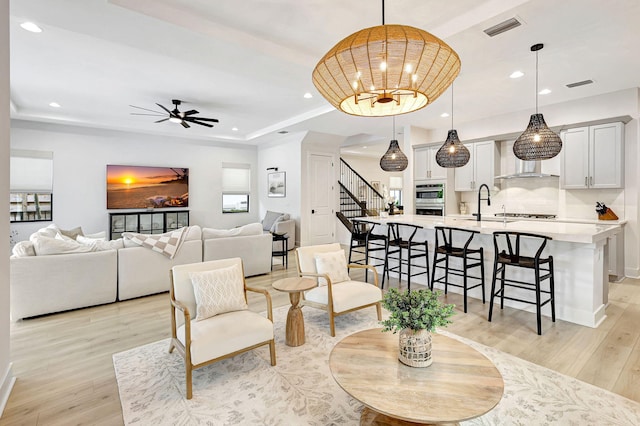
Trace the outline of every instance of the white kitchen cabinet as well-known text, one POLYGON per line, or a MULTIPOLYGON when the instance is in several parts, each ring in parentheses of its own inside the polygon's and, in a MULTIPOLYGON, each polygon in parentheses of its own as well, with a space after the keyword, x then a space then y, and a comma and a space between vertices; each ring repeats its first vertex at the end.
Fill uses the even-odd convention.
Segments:
POLYGON ((436 161, 436 153, 442 145, 434 145, 415 149, 414 154, 414 178, 417 180, 427 180, 431 179, 446 180, 447 176, 447 169, 438 165, 436 161))
POLYGON ((622 188, 624 184, 624 128, 623 123, 617 122, 570 129, 561 132, 561 137, 563 141, 561 167, 561 187, 565 189, 585 189, 622 188))
POLYGON ((472 191, 476 190, 483 184, 487 184, 489 188, 494 188, 494 177, 498 174, 496 168, 500 166, 498 148, 494 140, 463 144, 469 149, 471 155, 468 163, 464 166, 455 169, 455 191, 472 191))

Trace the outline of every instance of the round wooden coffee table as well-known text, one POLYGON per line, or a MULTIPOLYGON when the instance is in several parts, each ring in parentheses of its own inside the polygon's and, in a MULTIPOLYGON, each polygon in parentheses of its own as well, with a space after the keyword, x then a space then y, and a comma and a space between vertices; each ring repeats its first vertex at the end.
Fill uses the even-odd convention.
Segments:
POLYGON ((305 344, 305 339, 304 320, 302 311, 299 305, 302 291, 309 290, 317 286, 316 280, 310 278, 296 277, 291 277, 278 280, 272 283, 273 288, 280 291, 288 292, 291 304, 287 317, 286 326, 286 345, 294 347, 305 344))
POLYGON ((483 415, 495 407, 501 399, 504 389, 502 376, 491 361, 478 351, 459 341, 439 334, 433 333, 432 365, 426 368, 417 368, 404 365, 398 359, 398 335, 390 332, 383 333, 379 328, 359 332, 346 337, 335 346, 330 355, 330 368, 336 382, 351 396, 365 405, 361 415, 361 425, 453 424, 483 415))

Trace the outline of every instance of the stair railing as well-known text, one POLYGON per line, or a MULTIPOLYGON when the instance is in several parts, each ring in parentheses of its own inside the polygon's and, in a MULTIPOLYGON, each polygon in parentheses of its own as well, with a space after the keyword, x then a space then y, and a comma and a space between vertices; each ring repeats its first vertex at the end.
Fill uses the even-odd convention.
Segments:
MULTIPOLYGON (((344 193, 363 209, 363 215, 375 216, 386 207, 383 195, 367 181, 344 160, 341 157, 340 170, 340 179, 341 189, 344 188, 344 193)), ((343 211, 342 213, 347 217, 356 217, 343 211)), ((344 195, 341 190, 341 212, 343 205, 342 198, 344 195)))

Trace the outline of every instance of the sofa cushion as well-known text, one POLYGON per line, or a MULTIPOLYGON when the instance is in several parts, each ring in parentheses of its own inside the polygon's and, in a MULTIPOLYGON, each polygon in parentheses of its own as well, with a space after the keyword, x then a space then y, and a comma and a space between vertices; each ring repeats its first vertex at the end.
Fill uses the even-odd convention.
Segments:
POLYGON ((271 211, 267 211, 263 220, 262 223, 263 230, 272 232, 275 227, 275 223, 279 221, 283 220, 284 213, 273 212, 271 211))
MULTIPOLYGON (((348 273, 347 265, 345 255, 343 250, 333 252, 319 253, 315 254, 316 268, 318 274, 327 274, 331 280, 332 284, 335 284, 350 280, 348 273)), ((319 285, 327 285, 325 278, 319 278, 319 285)))
POLYGON ((34 248, 34 244, 30 241, 20 241, 14 245, 12 250, 12 254, 17 257, 21 257, 36 256, 36 253, 34 248))
POLYGON ((254 223, 227 230, 222 230, 210 228, 203 228, 202 231, 203 239, 223 238, 240 236, 255 235, 261 235, 263 232, 262 225, 258 223, 254 223))
POLYGON ((92 248, 92 252, 93 251, 115 250, 119 249, 124 248, 123 237, 116 240, 112 240, 94 239, 79 235, 76 241, 81 244, 86 245, 92 248))
POLYGON ((37 256, 47 255, 81 253, 89 252, 93 251, 91 247, 86 245, 83 245, 74 240, 68 240, 44 236, 35 234, 33 235, 31 240, 33 243, 35 252, 37 256))
POLYGON ((198 321, 220 314, 235 311, 249 309, 245 299, 244 286, 244 281, 240 267, 238 265, 202 272, 194 272, 188 273, 193 286, 197 309, 197 315, 195 320, 198 321))
POLYGON ((100 231, 100 232, 89 234, 80 235, 76 236, 76 240, 80 241, 81 238, 106 241, 106 232, 104 231, 100 231))
POLYGON ((79 235, 84 235, 84 234, 81 227, 79 225, 78 227, 68 230, 59 229, 59 232, 63 235, 72 239, 77 239, 75 238, 79 235))

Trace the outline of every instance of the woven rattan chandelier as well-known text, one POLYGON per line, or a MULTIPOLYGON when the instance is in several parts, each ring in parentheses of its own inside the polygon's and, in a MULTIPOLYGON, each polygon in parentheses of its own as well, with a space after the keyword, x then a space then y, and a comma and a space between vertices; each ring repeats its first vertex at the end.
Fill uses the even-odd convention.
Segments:
POLYGON ((318 91, 336 108, 348 114, 359 116, 387 116, 407 113, 420 109, 433 102, 449 87, 460 71, 460 60, 456 52, 442 40, 423 30, 405 25, 385 25, 384 16, 384 0, 382 0, 382 25, 361 30, 347 37, 338 43, 319 61, 312 74, 313 82, 318 91))
POLYGON ((396 134, 395 129, 395 117, 393 117, 393 136, 388 149, 384 155, 380 158, 380 166, 384 171, 395 172, 404 171, 408 166, 408 159, 404 153, 400 149, 398 142, 395 138, 396 134))
POLYGON ((515 156, 522 160, 540 160, 553 158, 561 151, 562 145, 561 138, 546 125, 543 115, 538 113, 538 51, 544 47, 543 43, 531 46, 531 51, 536 52, 536 113, 531 115, 529 124, 525 131, 518 137, 514 144, 513 149, 515 156))
POLYGON ((461 143, 458 137, 457 131, 453 127, 453 83, 451 89, 451 95, 452 99, 451 108, 451 128, 448 132, 447 138, 443 145, 439 149, 436 153, 436 163, 442 167, 449 168, 454 168, 461 167, 467 164, 470 158, 470 153, 466 146, 461 143))

